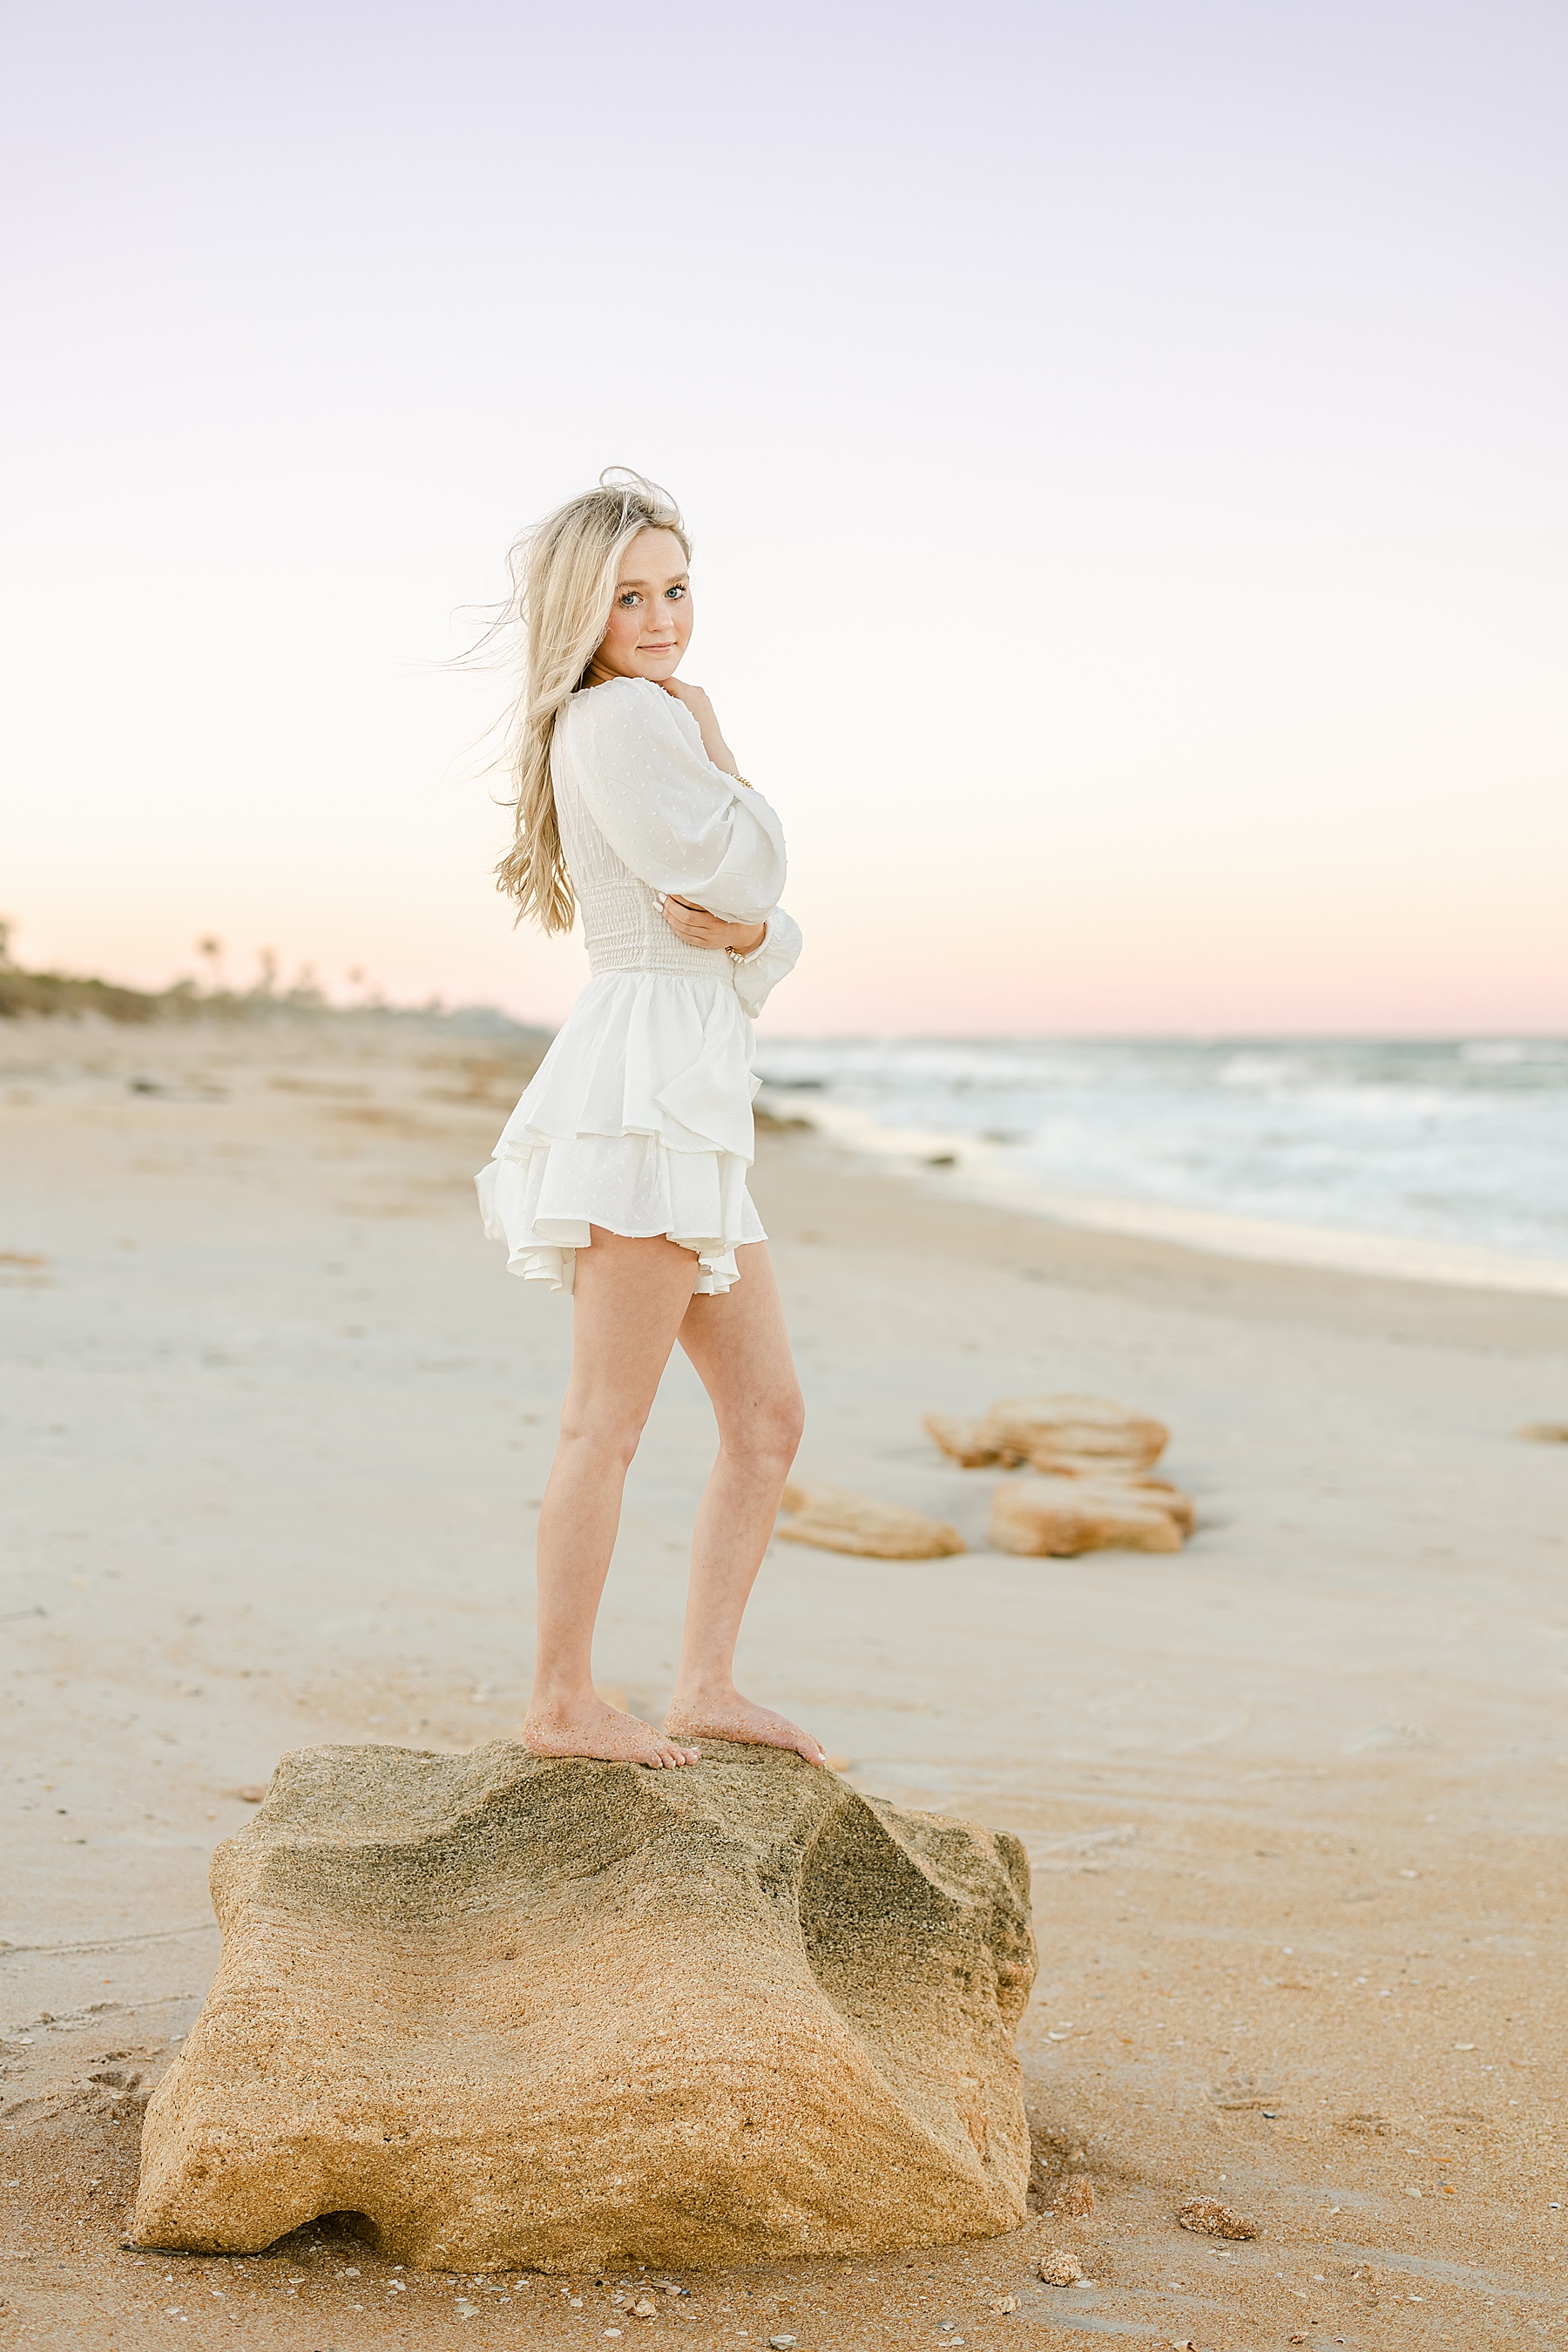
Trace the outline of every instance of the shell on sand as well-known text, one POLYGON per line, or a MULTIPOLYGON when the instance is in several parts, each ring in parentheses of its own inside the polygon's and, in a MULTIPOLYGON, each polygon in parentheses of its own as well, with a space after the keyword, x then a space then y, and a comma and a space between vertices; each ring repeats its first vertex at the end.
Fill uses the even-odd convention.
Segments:
POLYGON ((1092 1549, 1112 1548, 1173 1553, 1182 1548, 1183 1528, 1173 1496, 1141 1483, 1047 1475, 999 1486, 994 1495, 988 1537, 994 1548, 1019 1555, 1072 1557, 1092 1549))
POLYGON ((962 1553, 966 1548, 957 1530, 910 1507, 879 1501, 827 1483, 792 1481, 784 1489, 778 1535, 788 1539, 832 1550, 885 1559, 925 1559, 962 1553))
POLYGON ((958 1821, 903 1813, 781 1749, 707 1739, 700 1767, 679 1772, 532 1754, 503 1740, 462 1756, 338 1745, 286 1755, 259 1812, 216 1849, 211 1876, 224 1947, 214 1987, 146 2114, 133 2240, 143 2247, 248 2253, 326 2213, 351 2213, 379 2254, 416 2268, 483 2272, 515 2265, 568 2273, 626 2264, 715 2266, 940 2244, 1016 2231, 1026 2220, 1030 2145, 1013 2037, 1035 1977, 1026 1855, 1018 1840, 958 1821))

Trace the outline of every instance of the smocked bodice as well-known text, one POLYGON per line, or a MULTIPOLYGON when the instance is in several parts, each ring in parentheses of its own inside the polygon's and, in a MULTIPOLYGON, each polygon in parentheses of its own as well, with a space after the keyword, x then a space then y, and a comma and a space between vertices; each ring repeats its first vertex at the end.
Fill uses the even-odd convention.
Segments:
POLYGON ((556 811, 568 869, 579 907, 591 971, 648 971, 721 979, 732 987, 734 965, 724 949, 701 949, 681 940, 662 917, 659 893, 632 872, 616 853, 588 812, 570 772, 557 771, 555 788, 556 811))

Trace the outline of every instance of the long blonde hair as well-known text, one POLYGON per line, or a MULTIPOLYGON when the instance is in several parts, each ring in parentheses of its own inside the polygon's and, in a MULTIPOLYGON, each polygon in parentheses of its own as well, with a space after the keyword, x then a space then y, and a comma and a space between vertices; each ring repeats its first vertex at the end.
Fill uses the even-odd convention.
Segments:
POLYGON ((567 932, 574 920, 575 902, 562 847, 551 776, 551 749, 557 719, 584 677, 606 633, 623 552, 639 532, 650 529, 671 530, 689 559, 691 544, 677 503, 660 486, 628 469, 614 467, 601 475, 598 487, 574 499, 519 537, 509 554, 512 591, 498 627, 515 621, 523 631, 523 677, 508 727, 507 759, 513 783, 514 838, 497 867, 498 887, 517 901, 518 919, 530 915, 548 932, 567 932))

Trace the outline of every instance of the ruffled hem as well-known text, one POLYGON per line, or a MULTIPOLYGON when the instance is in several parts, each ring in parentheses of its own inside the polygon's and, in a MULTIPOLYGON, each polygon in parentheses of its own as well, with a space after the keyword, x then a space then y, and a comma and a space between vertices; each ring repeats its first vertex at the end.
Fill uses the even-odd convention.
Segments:
POLYGON ((732 1156, 749 1163, 754 1149, 751 1026, 730 979, 637 971, 610 971, 594 977, 582 992, 502 1132, 497 1155, 522 1154, 541 1143, 635 1136, 658 1138, 675 1155, 732 1156))
POLYGON ((508 1271, 524 1280, 547 1282, 555 1291, 573 1291, 576 1250, 591 1246, 591 1224, 631 1237, 662 1236, 693 1252, 700 1263, 693 1295, 722 1295, 741 1277, 734 1253, 738 1245, 767 1239, 745 1183, 747 1160, 724 1150, 670 1150, 657 1135, 584 1135, 502 1149, 476 1179, 485 1232, 509 1245, 508 1271))

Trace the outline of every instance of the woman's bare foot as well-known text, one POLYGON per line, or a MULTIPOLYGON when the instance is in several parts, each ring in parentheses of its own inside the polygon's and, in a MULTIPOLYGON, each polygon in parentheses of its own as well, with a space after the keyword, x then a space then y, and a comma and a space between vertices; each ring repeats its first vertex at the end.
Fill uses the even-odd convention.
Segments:
POLYGON ((815 1766, 826 1762, 826 1751, 811 1735, 780 1714, 748 1700, 730 1685, 722 1686, 693 1687, 677 1691, 665 1719, 666 1738, 679 1740, 706 1738, 773 1746, 794 1751, 815 1766))
POLYGON ((690 1766, 700 1761, 697 1748, 656 1732, 649 1725, 591 1695, 584 1699, 531 1705, 522 1729, 522 1745, 541 1757, 574 1757, 603 1760, 624 1760, 652 1769, 690 1766))

